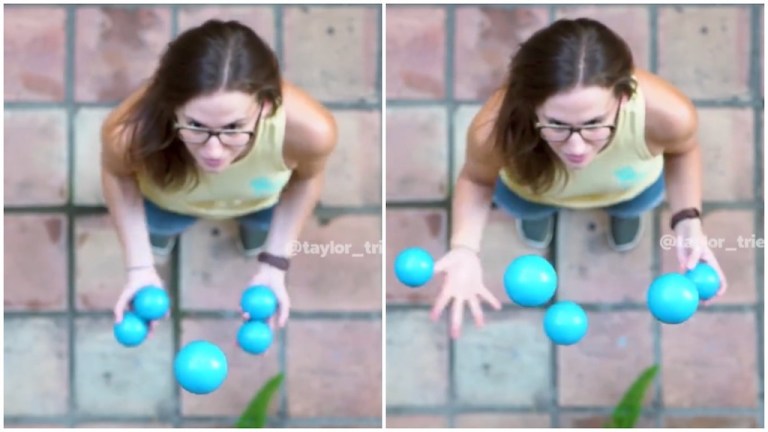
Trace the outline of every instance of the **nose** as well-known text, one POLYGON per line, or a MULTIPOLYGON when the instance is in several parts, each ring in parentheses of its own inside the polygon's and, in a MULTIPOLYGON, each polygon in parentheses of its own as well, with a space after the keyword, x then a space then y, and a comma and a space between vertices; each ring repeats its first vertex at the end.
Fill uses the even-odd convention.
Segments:
POLYGON ((202 157, 212 159, 218 159, 223 155, 225 150, 223 145, 220 141, 218 137, 212 136, 205 144, 201 149, 200 153, 202 157))
POLYGON ((578 133, 573 133, 561 148, 565 153, 578 155, 586 153, 588 149, 588 145, 578 133))

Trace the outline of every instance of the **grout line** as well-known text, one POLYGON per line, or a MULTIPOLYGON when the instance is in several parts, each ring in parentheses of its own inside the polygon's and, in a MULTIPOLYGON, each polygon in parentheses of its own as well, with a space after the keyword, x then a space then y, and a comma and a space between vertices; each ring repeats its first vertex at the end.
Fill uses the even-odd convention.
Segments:
MULTIPOLYGON (((662 382, 663 384, 662 324, 656 320, 651 320, 652 346, 654 363, 658 365, 658 371, 653 383, 653 391, 654 395, 651 406, 654 411, 664 409, 662 382)), ((649 27, 649 69, 651 73, 658 73, 659 55, 659 32, 658 17, 659 11, 657 5, 648 5, 649 27)), ((655 239, 659 238, 661 231, 661 212, 662 207, 658 207, 653 213, 652 217, 653 221, 652 225, 653 237, 655 239)), ((657 248, 653 248, 651 264, 654 279, 660 274, 661 268, 661 256, 657 248)), ((653 419, 655 427, 663 427, 663 414, 655 413, 653 419)), ((694 106, 698 106, 695 101, 694 106)))
MULTIPOLYGON (((445 28, 445 37, 444 42, 445 46, 444 71, 444 92, 447 103, 441 107, 446 110, 446 124, 447 166, 447 186, 446 197, 452 197, 454 186, 453 181, 455 168, 454 163, 454 122, 456 107, 454 100, 455 64, 454 52, 456 35, 455 31, 456 5, 447 5, 443 7, 445 14, 444 24, 445 28)), ((457 407, 457 386, 455 370, 456 366, 456 356, 457 344, 453 338, 448 337, 448 343, 447 410, 446 422, 449 428, 454 428, 456 420, 455 411, 457 407)), ((450 198, 445 198, 444 203, 446 207, 447 238, 449 243, 453 227, 453 217, 450 210, 450 198)), ((450 330, 450 323, 449 314, 445 314, 446 328, 450 330)))
MULTIPOLYGON (((367 311, 295 311, 291 310, 291 320, 304 321, 333 320, 360 321, 372 321, 381 320, 381 310, 367 311)), ((190 319, 220 319, 224 320, 239 319, 240 315, 236 312, 231 310, 180 310, 176 312, 181 318, 190 319)), ((40 311, 10 310, 5 312, 5 317, 20 318, 47 317, 52 318, 66 318, 68 314, 67 310, 56 311, 40 311)), ((101 310, 75 310, 72 315, 77 318, 105 318, 113 316, 111 310, 103 309, 101 310)), ((171 278, 177 277, 171 274, 171 278)), ((175 295, 179 294, 171 292, 175 295)))
MULTIPOLYGON (((172 299, 171 308, 172 340, 172 361, 169 367, 168 373, 174 376, 173 365, 176 355, 181 348, 182 340, 182 320, 183 318, 181 310, 181 281, 182 273, 181 264, 182 260, 181 257, 184 240, 184 235, 179 235, 175 246, 170 257, 170 266, 169 270, 170 278, 168 282, 169 293, 172 299)), ((184 421, 183 410, 182 392, 174 377, 173 381, 174 385, 172 391, 173 408, 171 418, 172 423, 174 427, 180 427, 184 421)))
MULTIPOLYGON (((287 382, 289 378, 287 375, 287 346, 288 330, 286 327, 280 334, 278 345, 278 368, 283 374, 283 383, 279 388, 278 396, 279 400, 276 418, 272 420, 284 427, 288 416, 288 405, 287 382)), ((285 42, 284 37, 285 31, 284 27, 285 9, 283 5, 273 5, 272 8, 274 23, 275 41, 275 46, 274 51, 283 70, 286 70, 285 59, 285 42)), ((341 107, 332 107, 327 104, 325 104, 328 109, 338 109, 341 107)), ((296 320, 296 312, 292 311, 292 320, 296 320)), ((313 213, 317 214, 319 208, 316 207, 313 213)))
MULTIPOLYGON (((450 103, 471 105, 482 104, 486 100, 478 99, 472 99, 458 98, 451 100, 444 98, 437 98, 433 99, 390 99, 387 101, 388 105, 394 108, 424 108, 443 107, 450 103)), ((710 108, 761 108, 763 104, 762 98, 757 98, 745 99, 741 97, 729 97, 731 98, 707 99, 692 99, 692 101, 697 107, 710 108)), ((652 56, 652 62, 657 60, 652 56)))
POLYGON ((170 26, 171 40, 175 39, 179 34, 179 20, 180 8, 178 4, 173 4, 169 6, 170 20, 170 26))
POLYGON ((376 46, 376 70, 374 78, 375 91, 378 99, 373 104, 375 109, 381 110, 385 96, 382 92, 384 77, 383 79, 384 56, 383 45, 385 29, 382 27, 382 23, 384 11, 383 3, 378 5, 376 10, 377 40, 378 42, 376 46))
POLYGON ((65 248, 67 252, 66 261, 67 271, 66 275, 67 297, 66 320, 68 332, 68 412, 67 426, 73 427, 78 405, 77 400, 76 352, 77 348, 76 338, 77 334, 75 319, 76 290, 75 281, 76 264, 75 251, 75 222, 72 210, 75 194, 75 164, 76 156, 75 133, 75 117, 76 113, 73 107, 75 98, 76 60, 76 6, 68 5, 65 10, 66 14, 65 31, 66 54, 64 75, 65 81, 65 96, 64 105, 66 109, 67 123, 67 167, 68 197, 65 205, 66 213, 66 240, 65 248))
MULTIPOLYGON (((726 407, 696 407, 694 408, 669 408, 665 410, 667 416, 728 416, 757 415, 762 408, 726 407)), ((468 406, 457 406, 456 414, 487 414, 496 413, 505 414, 509 413, 524 414, 547 414, 548 410, 529 406, 515 405, 482 405, 468 406)), ((388 415, 445 415, 445 408, 438 406, 422 406, 401 405, 387 407, 388 415)), ((611 414, 614 408, 613 406, 562 406, 559 410, 565 414, 589 414, 602 415, 611 414)), ((652 407, 649 409, 645 409, 643 413, 646 418, 648 413, 662 414, 658 409, 652 407)))
MULTIPOLYGON (((289 378, 287 364, 287 355, 289 332, 289 328, 284 328, 280 333, 279 341, 278 360, 279 368, 283 375, 283 382, 280 386, 279 391, 279 405, 276 419, 283 427, 289 419, 289 412, 288 383, 289 378)), ((293 315, 290 319, 294 319, 293 315)))
POLYGON ((284 70, 285 66, 284 61, 285 61, 284 50, 284 5, 272 5, 274 22, 275 42, 274 52, 278 59, 278 62, 284 70))
POLYGON ((658 42, 659 31, 658 18, 659 10, 657 5, 652 4, 648 6, 649 22, 649 39, 650 37, 649 46, 649 71, 654 74, 658 73, 659 53, 659 40, 658 42))
MULTIPOLYGON (((695 408, 668 408, 665 415, 669 417, 686 417, 709 416, 726 417, 759 416, 762 408, 726 407, 699 407, 695 408)), ((469 407, 461 407, 457 410, 459 414, 503 414, 507 413, 524 414, 546 414, 547 410, 538 410, 529 406, 497 406, 480 405, 469 407)), ((376 417, 349 418, 315 417, 307 419, 295 419, 289 422, 295 426, 302 425, 337 425, 333 422, 341 422, 354 425, 374 423, 380 420, 376 417)), ((387 415, 446 415, 446 408, 439 406, 391 406, 387 408, 387 415)), ((154 423, 159 421, 156 417, 138 416, 111 416, 83 416, 77 419, 77 424, 115 421, 130 423, 154 423)), ((67 423, 67 416, 6 416, 4 419, 6 426, 40 423, 67 423)), ((562 412, 569 414, 583 414, 604 415, 612 413, 613 407, 588 406, 590 407, 563 407, 562 412)), ((233 423, 238 417, 222 416, 189 416, 184 418, 184 423, 202 422, 219 423, 224 422, 233 423)), ((656 412, 656 410, 649 410, 646 412, 656 412)))
MULTIPOLYGON (((764 286, 764 261, 765 257, 763 248, 755 248, 755 261, 754 278, 756 289, 756 299, 759 306, 755 313, 756 337, 756 363, 757 389, 756 400, 758 406, 763 407, 765 402, 764 385, 764 363, 765 359, 764 348, 764 286)), ((763 127, 763 106, 753 108, 754 128, 753 136, 755 149, 754 158, 754 176, 753 185, 755 201, 761 206, 755 211, 754 224, 754 232, 757 238, 764 239, 764 211, 763 182, 764 178, 763 127)), ((758 100, 762 102, 761 80, 763 79, 763 60, 760 49, 763 42, 761 25, 761 17, 764 11, 763 5, 751 5, 750 10, 750 57, 749 84, 753 100, 758 100)), ((760 410, 757 420, 757 425, 762 428, 764 423, 764 410, 760 410)))
MULTIPOLYGON (((457 105, 475 105, 482 104, 486 100, 456 98, 452 100, 439 99, 387 99, 387 105, 394 108, 441 108, 453 103, 457 105)), ((763 108, 763 100, 759 96, 748 100, 736 97, 721 99, 691 99, 697 107, 706 108, 763 108)), ((334 110, 353 110, 374 111, 381 108, 380 102, 376 100, 321 100, 322 104, 334 110)), ((68 104, 64 102, 18 101, 7 101, 3 103, 6 109, 19 110, 61 109, 68 108, 68 104)), ((115 101, 99 102, 80 101, 72 103, 75 108, 109 109, 115 107, 115 101)))
MULTIPOLYGON (((610 304, 589 303, 574 299, 586 312, 600 313, 604 313, 630 311, 642 312, 647 310, 647 306, 642 303, 610 304)), ((743 313, 753 313, 762 306, 758 303, 750 304, 719 304, 715 303, 704 309, 698 311, 697 314, 717 314, 730 313, 734 314, 743 313)), ((387 310, 398 311, 428 311, 431 306, 424 304, 392 303, 387 305, 387 310)), ((516 310, 517 307, 510 303, 506 302, 501 304, 510 311, 516 310)), ((543 307, 538 308, 527 308, 529 309, 544 311, 543 307)))
MULTIPOLYGON (((335 110, 351 110, 374 111, 381 109, 380 101, 372 100, 322 100, 321 98, 320 103, 329 108, 335 110)), ((5 109, 22 110, 64 109, 70 106, 67 102, 42 102, 34 101, 30 102, 20 101, 6 101, 4 104, 5 109)), ((118 100, 103 102, 92 102, 86 101, 76 102, 72 102, 71 106, 73 106, 77 109, 85 108, 92 109, 110 109, 114 108, 118 100)), ((178 24, 171 24, 173 26, 178 24)))
MULTIPOLYGON (((380 202, 386 201, 387 189, 386 174, 387 170, 386 145, 387 140, 386 119, 386 80, 383 75, 386 68, 386 60, 385 55, 387 42, 385 38, 386 22, 386 4, 382 3, 378 9, 377 21, 378 31, 376 87, 380 106, 379 119, 380 135, 379 142, 380 148, 379 155, 380 161, 379 178, 380 202)), ((387 323, 386 314, 383 306, 386 304, 387 276, 387 259, 385 247, 387 230, 386 219, 386 206, 381 204, 381 211, 379 223, 379 241, 381 246, 380 255, 381 274, 379 289, 379 310, 382 317, 379 321, 380 325, 380 345, 381 353, 380 376, 379 380, 381 399, 379 410, 381 427, 386 428, 387 381, 388 371, 386 361, 388 348, 386 335, 387 331, 387 323)))
MULTIPOLYGON (((558 6, 554 4, 549 4, 548 6, 547 4, 548 20, 549 24, 552 24, 557 18, 558 6)), ((563 8, 563 4, 559 7, 563 8)), ((553 423, 553 427, 558 427, 554 425, 553 423)))
MULTIPOLYGON (((651 319, 652 346, 654 363, 658 365, 658 371, 653 383, 654 398, 651 404, 652 410, 661 412, 654 415, 654 423, 656 427, 663 427, 663 416, 665 407, 663 401, 663 380, 662 325, 658 320, 651 319)), ((652 248, 651 269, 654 280, 661 272, 661 255, 658 248, 652 248)), ((652 234, 655 239, 660 237, 661 229, 661 210, 657 208, 652 215, 652 234)))

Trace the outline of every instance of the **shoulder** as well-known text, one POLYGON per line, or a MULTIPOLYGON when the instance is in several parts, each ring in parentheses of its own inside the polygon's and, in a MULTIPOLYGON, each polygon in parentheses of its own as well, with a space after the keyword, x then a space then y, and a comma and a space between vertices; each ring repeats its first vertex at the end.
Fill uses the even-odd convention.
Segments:
POLYGON ((294 164, 309 160, 327 157, 334 149, 338 139, 338 132, 335 118, 329 110, 303 90, 287 81, 283 81, 283 106, 286 117, 285 144, 285 152, 288 160, 294 164))
POLYGON ((102 167, 117 175, 131 175, 135 169, 129 165, 127 156, 130 149, 133 133, 133 126, 127 122, 128 117, 146 92, 146 85, 142 85, 119 104, 109 113, 103 122, 101 128, 101 157, 102 167))
POLYGON ((484 154, 488 156, 494 155, 495 141, 494 134, 499 113, 505 94, 505 89, 500 89, 493 93, 474 116, 467 131, 467 139, 468 151, 472 151, 476 154, 484 154))
POLYGON ((650 146, 655 147, 658 152, 671 153, 684 150, 695 138, 698 128, 698 118, 696 109, 692 101, 681 91, 669 82, 658 76, 646 71, 638 70, 636 75, 640 89, 643 93, 646 105, 645 110, 646 114, 645 127, 646 138, 650 146))

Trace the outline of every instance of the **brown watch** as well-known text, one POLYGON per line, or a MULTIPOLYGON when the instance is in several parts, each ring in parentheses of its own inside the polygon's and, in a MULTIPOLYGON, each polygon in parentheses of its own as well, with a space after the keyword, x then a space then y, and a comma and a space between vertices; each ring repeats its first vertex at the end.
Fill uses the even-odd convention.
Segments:
POLYGON ((672 216, 670 220, 670 226, 673 231, 676 225, 683 220, 688 219, 697 218, 701 218, 701 212, 696 208, 687 208, 679 211, 672 216))
POLYGON ((257 256, 258 261, 269 265, 283 271, 287 271, 290 266, 290 260, 287 258, 274 255, 267 252, 260 252, 257 256))

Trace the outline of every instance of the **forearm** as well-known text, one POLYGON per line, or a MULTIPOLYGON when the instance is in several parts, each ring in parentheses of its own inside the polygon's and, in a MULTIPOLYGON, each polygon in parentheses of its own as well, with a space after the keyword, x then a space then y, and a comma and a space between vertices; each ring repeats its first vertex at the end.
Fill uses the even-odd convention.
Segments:
POLYGON ((134 177, 126 177, 116 176, 108 172, 102 172, 102 184, 105 200, 112 220, 116 228, 123 250, 124 260, 126 268, 152 265, 154 261, 149 241, 142 196, 134 177))
POLYGON ((287 256, 292 251, 292 245, 297 239, 306 221, 313 211, 320 198, 324 182, 323 173, 304 179, 295 179, 291 181, 283 192, 280 200, 275 209, 269 233, 265 245, 265 251, 280 256, 287 256))
POLYGON ((452 205, 452 230, 450 242, 451 247, 464 246, 479 252, 483 232, 489 215, 493 191, 493 187, 475 182, 463 174, 460 174, 455 187, 452 205))
POLYGON ((701 153, 700 146, 696 145, 686 152, 677 154, 669 154, 665 155, 665 176, 667 192, 667 199, 670 209, 672 215, 682 209, 693 207, 701 210, 702 200, 702 184, 701 161, 701 153))

